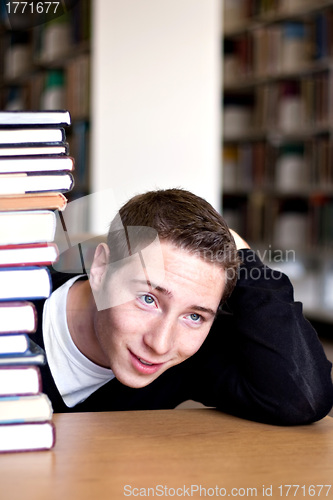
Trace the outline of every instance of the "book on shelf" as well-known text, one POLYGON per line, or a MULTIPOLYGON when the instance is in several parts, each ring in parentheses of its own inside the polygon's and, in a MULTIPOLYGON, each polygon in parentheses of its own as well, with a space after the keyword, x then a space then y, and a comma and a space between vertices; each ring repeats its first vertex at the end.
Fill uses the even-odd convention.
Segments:
POLYGON ((0 111, 0 125, 11 126, 38 125, 42 126, 51 125, 56 125, 69 126, 71 122, 70 113, 66 110, 48 110, 44 111, 0 111))
POLYGON ((66 102, 71 102, 71 115, 74 120, 73 127, 75 127, 77 120, 88 117, 90 110, 90 54, 84 53, 70 60, 67 65, 66 72, 66 102))
POLYGON ((47 23, 41 24, 38 33, 38 44, 36 47, 36 51, 35 56, 38 61, 42 63, 51 63, 64 57, 68 52, 68 47, 70 47, 72 43, 72 26, 67 13, 66 13, 61 16, 51 20, 47 23))
POLYGON ((21 395, 33 395, 42 392, 42 381, 39 367, 35 365, 9 366, 0 366, 0 396, 21 395))
POLYGON ((54 238, 56 226, 56 219, 55 212, 48 210, 28 210, 26 211, 20 211, 0 212, 0 245, 22 244, 29 243, 37 243, 52 242, 54 238))
POLYGON ((4 453, 7 452, 32 451, 49 450, 55 445, 55 425, 50 421, 46 422, 40 422, 25 424, 6 424, 0 426, 0 452, 4 453))
POLYGON ((31 193, 52 191, 56 191, 64 193, 69 191, 73 188, 74 182, 74 178, 70 172, 61 171, 57 172, 37 173, 36 172, 24 173, 0 174, 0 195, 24 193, 31 193))
POLYGON ((33 303, 28 301, 9 301, 7 302, 0 302, 0 333, 23 332, 31 333, 35 332, 37 325, 37 315, 35 307, 33 303))
POLYGON ((10 396, 4 396, 0 397, 0 425, 8 423, 17 423, 47 421, 51 419, 53 412, 51 403, 47 395, 43 393, 39 393, 34 395, 10 396))
MULTIPOLYGON (((48 266, 57 261, 59 255, 58 246, 54 243, 39 243, 37 244, 30 244, 14 245, 0 246, 0 267, 32 266, 37 265, 44 266, 48 266)), ((0 310, 0 324, 1 322, 1 308, 0 310)), ((1 330, 1 324, 0 326, 0 332, 1 330)))
POLYGON ((50 128, 52 127, 44 128, 41 127, 37 128, 7 128, 5 129, 0 127, 0 144, 6 145, 15 144, 26 144, 33 143, 31 144, 46 143, 63 143, 65 140, 65 133, 63 128, 50 128))
POLYGON ((0 268, 0 300, 16 300, 21 299, 23 300, 32 298, 37 299, 47 298, 50 294, 51 290, 51 283, 49 270, 45 267, 26 267, 0 268))
POLYGON ((25 333, 14 333, 10 334, 0 334, 0 356, 3 356, 15 354, 22 354, 29 350, 30 340, 29 336, 25 333))
POLYGON ((32 156, 45 155, 43 156, 52 155, 68 155, 69 151, 69 147, 67 142, 57 142, 53 143, 49 143, 33 144, 27 146, 22 144, 0 145, 0 158, 10 156, 32 156))
POLYGON ((45 353, 43 349, 33 341, 30 339, 29 349, 24 353, 8 355, 4 356, 0 356, 0 366, 7 366, 5 367, 14 366, 18 366, 45 365, 45 353))
POLYGON ((67 204, 67 199, 62 193, 56 192, 41 192, 39 193, 30 193, 6 195, 0 196, 0 211, 14 211, 37 210, 58 210, 63 211, 67 204))
POLYGON ((61 107, 65 104, 65 71, 62 69, 50 69, 46 72, 43 91, 41 95, 40 104, 43 109, 53 109, 61 107))
POLYGON ((20 77, 30 70, 32 63, 32 53, 30 45, 30 35, 28 31, 14 30, 5 32, 7 33, 2 42, 4 46, 3 57, 3 75, 5 80, 9 81, 20 77))
POLYGON ((314 193, 310 199, 309 213, 310 229, 311 229, 310 233, 311 244, 315 246, 318 245, 325 246, 329 248, 333 248, 333 201, 331 197, 323 193, 314 193))
POLYGON ((0 159, 0 173, 15 173, 13 172, 22 173, 32 172, 65 171, 70 171, 74 170, 74 159, 71 157, 62 155, 64 156, 44 156, 30 157, 24 156, 20 157, 8 157, 0 159))
POLYGON ((82 0, 79 2, 74 3, 71 12, 72 36, 75 44, 80 44, 90 39, 91 23, 90 21, 91 17, 91 10, 92 8, 90 0, 82 0))

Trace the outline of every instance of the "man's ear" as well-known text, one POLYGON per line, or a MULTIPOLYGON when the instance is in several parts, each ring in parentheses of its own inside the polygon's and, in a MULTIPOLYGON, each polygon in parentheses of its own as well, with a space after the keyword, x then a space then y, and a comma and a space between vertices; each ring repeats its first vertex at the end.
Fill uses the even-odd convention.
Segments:
POLYGON ((102 286, 104 278, 107 272, 109 261, 110 252, 108 247, 106 243, 100 243, 96 248, 93 261, 91 265, 89 279, 90 284, 92 289, 96 291, 102 286))

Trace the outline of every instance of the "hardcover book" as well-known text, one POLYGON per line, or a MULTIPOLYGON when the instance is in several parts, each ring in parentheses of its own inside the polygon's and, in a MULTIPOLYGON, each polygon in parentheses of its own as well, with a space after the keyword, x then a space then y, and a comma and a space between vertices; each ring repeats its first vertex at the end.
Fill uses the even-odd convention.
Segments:
POLYGON ((42 392, 42 383, 41 374, 38 366, 0 366, 0 396, 21 395, 30 395, 42 392))
POLYGON ((32 302, 24 301, 11 301, 9 302, 0 302, 0 333, 23 332, 31 333, 35 332, 37 324, 37 316, 35 306, 32 302))
POLYGON ((69 191, 73 188, 74 182, 72 174, 67 171, 60 171, 58 172, 48 172, 46 173, 42 172, 38 173, 34 172, 30 172, 5 174, 0 174, 0 195, 15 194, 20 194, 32 192, 45 192, 52 191, 65 192, 69 191))
POLYGON ((0 143, 5 145, 14 144, 42 143, 58 142, 61 143, 65 141, 65 134, 64 129, 60 128, 5 128, 7 129, 0 128, 0 143))
POLYGON ((69 111, 65 110, 49 110, 45 111, 4 111, 0 112, 0 125, 11 126, 34 125, 59 125, 68 126, 71 122, 70 115, 69 111))
POLYGON ((16 194, 0 196, 0 211, 14 211, 37 210, 64 210, 67 204, 67 199, 62 193, 54 192, 43 192, 39 193, 34 193, 16 194))
POLYGON ((49 210, 28 210, 26 211, 20 211, 0 212, 0 245, 9 245, 31 243, 38 243, 51 242, 54 240, 56 225, 56 217, 54 212, 49 210))
POLYGON ((11 157, 1 158, 0 163, 0 173, 10 173, 19 172, 23 173, 32 172, 41 172, 58 171, 62 170, 71 171, 74 169, 74 159, 69 156, 63 156, 51 156, 43 157, 45 156, 27 157, 11 157))
POLYGON ((9 367, 10 366, 22 366, 41 365, 45 364, 45 354, 42 348, 30 339, 30 349, 24 353, 20 354, 14 354, 10 356, 2 357, 0 355, 0 367, 3 366, 9 367))
POLYGON ((17 354, 22 354, 29 350, 30 340, 27 334, 23 333, 15 333, 11 334, 0 334, 0 357, 2 356, 4 357, 8 355, 17 354))
POLYGON ((0 426, 0 452, 36 451, 43 450, 49 450, 55 445, 55 428, 53 423, 49 421, 50 422, 44 422, 24 424, 8 424, 0 426))
POLYGON ((69 151, 69 147, 67 142, 61 143, 57 142, 55 143, 33 144, 26 145, 20 144, 14 144, 10 146, 6 146, 0 145, 0 157, 13 156, 17 156, 52 155, 67 155, 69 151))
MULTIPOLYGON (((54 263, 58 258, 59 253, 57 245, 54 243, 41 243, 37 244, 32 244, 0 246, 0 267, 32 266, 35 265, 48 266, 54 263)), ((0 310, 0 332, 1 330, 1 308, 0 310)))
POLYGON ((37 299, 47 298, 51 292, 51 286, 50 273, 46 267, 35 267, 0 268, 0 300, 13 300, 34 298, 37 299))
POLYGON ((29 422, 46 421, 51 419, 53 411, 51 403, 47 395, 43 393, 39 393, 34 395, 16 396, 4 396, 0 397, 0 426, 7 423, 22 423, 29 422))

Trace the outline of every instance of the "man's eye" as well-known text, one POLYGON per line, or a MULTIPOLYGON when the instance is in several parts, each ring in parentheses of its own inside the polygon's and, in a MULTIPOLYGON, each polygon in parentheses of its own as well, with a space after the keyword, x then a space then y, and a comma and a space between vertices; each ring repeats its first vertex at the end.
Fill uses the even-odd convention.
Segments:
POLYGON ((155 302, 154 298, 150 295, 144 294, 146 295, 142 295, 140 298, 145 304, 150 305, 154 304, 155 302))
POLYGON ((189 317, 191 320, 195 322, 199 322, 201 320, 201 316, 199 314, 193 313, 189 315, 189 317))

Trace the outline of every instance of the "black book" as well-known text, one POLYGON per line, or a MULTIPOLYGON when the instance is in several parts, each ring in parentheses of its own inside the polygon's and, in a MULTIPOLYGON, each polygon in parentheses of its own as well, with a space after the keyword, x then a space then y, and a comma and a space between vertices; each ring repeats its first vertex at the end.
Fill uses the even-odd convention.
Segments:
POLYGON ((74 184, 74 179, 71 173, 67 171, 52 171, 50 172, 37 172, 9 173, 0 174, 0 195, 9 195, 21 193, 47 192, 50 191, 67 192, 71 190, 74 184))
POLYGON ((0 144, 5 145, 21 144, 24 145, 32 144, 53 143, 63 143, 65 140, 65 133, 63 128, 51 127, 43 127, 35 128, 31 127, 27 128, 18 128, 10 127, 4 128, 0 127, 0 144))
POLYGON ((48 110, 46 111, 4 111, 0 112, 0 126, 15 126, 13 127, 30 125, 49 126, 69 126, 71 122, 70 113, 65 110, 48 110))
POLYGON ((40 172, 61 171, 59 170, 72 171, 74 168, 74 160, 72 157, 64 155, 56 156, 52 156, 20 157, 8 157, 0 159, 0 173, 12 173, 17 172, 17 173, 40 172))
POLYGON ((31 143, 27 145, 23 144, 19 144, 5 145, 0 144, 0 159, 3 157, 21 157, 30 156, 69 155, 69 147, 67 142, 56 142, 54 143, 43 143, 37 144, 31 143))

